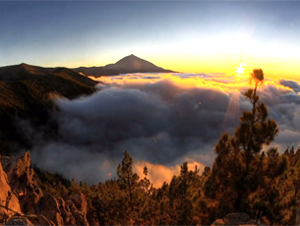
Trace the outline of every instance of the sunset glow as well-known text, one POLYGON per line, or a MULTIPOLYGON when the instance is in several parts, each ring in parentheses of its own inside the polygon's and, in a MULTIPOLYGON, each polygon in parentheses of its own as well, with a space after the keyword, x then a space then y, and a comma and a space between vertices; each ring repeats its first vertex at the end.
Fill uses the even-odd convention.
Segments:
MULTIPOLYGON (((195 88, 199 87, 218 90, 227 93, 231 93, 232 91, 239 90, 252 87, 252 86, 249 82, 249 78, 250 74, 243 74, 243 76, 239 76, 237 81, 236 75, 229 76, 226 74, 178 74, 131 74, 118 76, 108 77, 101 77, 97 79, 90 77, 91 78, 101 82, 108 86, 112 85, 118 87, 127 86, 138 87, 147 84, 151 84, 167 81, 174 84, 184 90, 185 89, 195 88)), ((290 90, 290 88, 280 85, 278 80, 274 80, 267 77, 265 80, 264 85, 272 85, 280 87, 281 89, 285 89, 290 90)), ((105 86, 99 84, 100 87, 105 88, 105 86)))
MULTIPOLYGON (((300 113, 299 107, 300 81, 300 26, 299 1, 241 1, 0 1, 0 68, 15 64, 17 69, 8 76, 3 72, 5 79, 19 71, 23 71, 22 63, 48 68, 64 67, 74 71, 89 67, 89 74, 82 71, 81 76, 75 73, 74 77, 84 80, 86 76, 99 82, 96 90, 83 84, 81 88, 90 95, 67 99, 55 92, 48 94, 60 110, 53 116, 60 126, 57 133, 63 139, 50 144, 45 141, 36 141, 41 146, 33 147, 42 155, 34 158, 39 163, 42 159, 50 164, 41 164, 51 169, 65 168, 70 178, 74 175, 92 182, 114 178, 116 174, 115 168, 125 148, 135 159, 135 168, 140 175, 145 164, 152 169, 149 173, 149 177, 157 187, 164 181, 170 181, 171 176, 177 175, 183 161, 187 161, 191 170, 198 164, 200 169, 207 165, 211 166, 214 159, 214 146, 223 132, 233 133, 238 123, 242 111, 251 107, 243 95, 248 88, 253 88, 253 84, 249 84, 249 77, 255 67, 263 70, 265 79, 258 92, 270 110, 270 116, 279 121, 281 134, 278 139, 278 146, 283 149, 287 144, 286 137, 290 137, 295 148, 299 143, 300 113), (147 61, 143 72, 160 71, 171 73, 131 73, 139 70, 127 70, 132 61, 116 66, 121 59, 132 55, 147 61), (74 158, 57 158, 63 151, 74 158), (78 166, 88 169, 78 176, 78 166), (89 176, 91 167, 94 173, 100 171, 104 174, 89 176), (90 72, 96 68, 103 70, 97 74, 90 72), (113 68, 110 74, 108 68, 113 68), (66 165, 69 160, 72 164, 66 165)), ((46 83, 47 90, 51 88, 52 83, 46 83)), ((36 139, 45 137, 31 135, 36 139)), ((4 112, 19 112, 14 109, 4 112)), ((70 83, 75 81, 70 75, 70 83)), ((75 85, 82 85, 77 80, 75 85)))
MULTIPOLYGON (((171 180, 174 175, 179 175, 180 173, 180 169, 181 165, 176 165, 169 167, 163 166, 165 165, 154 164, 144 161, 138 161, 134 166, 134 171, 139 175, 140 179, 142 179, 146 176, 143 175, 143 169, 146 165, 150 170, 148 174, 148 179, 152 182, 154 187, 158 188, 162 186, 164 182, 168 181, 172 181, 171 180)), ((198 171, 202 173, 205 166, 202 164, 190 159, 186 159, 188 166, 189 170, 190 170, 194 171, 196 166, 198 171)))
POLYGON ((105 2, 100 1, 82 2, 13 2, 5 1, 0 3, 1 15, 4 22, 0 25, 3 32, 1 39, 0 66, 24 63, 46 67, 53 67, 62 66, 72 68, 83 66, 103 66, 114 63, 126 55, 134 54, 155 64, 160 67, 183 73, 225 73, 230 76, 235 73, 237 64, 244 61, 247 65, 244 71, 245 75, 250 73, 253 67, 263 68, 265 73, 272 79, 288 78, 295 79, 299 77, 300 66, 298 62, 300 58, 299 33, 299 15, 297 2, 290 2, 286 4, 282 2, 264 1, 213 2, 205 1, 179 2, 158 2, 144 1, 137 4, 130 2, 105 2), (15 17, 8 13, 16 8, 15 17))

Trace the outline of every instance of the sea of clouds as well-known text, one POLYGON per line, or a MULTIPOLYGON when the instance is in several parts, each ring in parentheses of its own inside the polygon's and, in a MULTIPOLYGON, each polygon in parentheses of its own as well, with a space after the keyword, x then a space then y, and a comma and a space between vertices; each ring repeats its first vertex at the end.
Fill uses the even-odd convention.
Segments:
MULTIPOLYGON (((98 91, 92 95, 72 100, 57 97, 55 101, 60 110, 53 113, 53 119, 57 121, 59 125, 58 131, 60 139, 53 140, 43 135, 41 131, 27 130, 26 134, 32 139, 35 145, 32 154, 33 162, 44 169, 59 172, 67 177, 93 184, 116 177, 117 165, 122 161, 124 150, 128 151, 134 159, 135 169, 140 175, 145 164, 149 169, 150 180, 157 186, 161 185, 164 181, 169 182, 172 176, 179 173, 180 165, 186 160, 192 170, 196 164, 200 170, 205 166, 211 166, 215 158, 214 147, 221 135, 225 132, 232 134, 239 123, 239 117, 243 110, 251 110, 251 104, 243 97, 243 93, 251 86, 246 78, 239 78, 222 74, 128 74, 124 75, 99 78, 98 91)), ((284 80, 274 81, 268 79, 259 87, 258 93, 269 108, 269 116, 279 123, 280 132, 276 139, 270 146, 276 146, 281 153, 289 146, 299 147, 300 142, 300 98, 299 94, 300 88, 298 82, 284 80)))

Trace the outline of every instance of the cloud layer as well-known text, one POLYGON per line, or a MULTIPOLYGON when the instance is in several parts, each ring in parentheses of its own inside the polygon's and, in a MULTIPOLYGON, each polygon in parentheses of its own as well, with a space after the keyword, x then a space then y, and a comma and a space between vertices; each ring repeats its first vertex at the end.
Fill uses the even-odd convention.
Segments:
MULTIPOLYGON (((170 74, 166 75, 156 74, 135 74, 101 78, 105 85, 99 85, 99 91, 88 97, 83 97, 72 101, 65 99, 57 99, 56 103, 61 111, 54 113, 53 118, 59 122, 59 141, 48 140, 44 137, 40 137, 33 152, 33 161, 47 170, 54 170, 62 173, 68 177, 90 183, 94 183, 115 177, 117 164, 121 162, 125 150, 129 151, 136 164, 135 169, 140 172, 144 164, 148 165, 150 178, 157 185, 170 178, 177 170, 184 160, 192 164, 198 164, 200 169, 207 165, 211 165, 215 156, 212 149, 223 132, 232 133, 238 124, 238 119, 242 111, 251 109, 251 104, 243 98, 243 93, 247 88, 247 79, 237 81, 234 77, 227 77, 221 74, 216 75, 196 74, 170 74)), ((300 99, 297 92, 298 82, 281 80, 280 81, 266 81, 264 85, 259 88, 259 93, 269 108, 270 117, 275 119, 279 123, 280 133, 276 140, 276 144, 281 150, 287 146, 298 146, 300 139, 300 99)), ((36 137, 32 131, 32 139, 36 137)))

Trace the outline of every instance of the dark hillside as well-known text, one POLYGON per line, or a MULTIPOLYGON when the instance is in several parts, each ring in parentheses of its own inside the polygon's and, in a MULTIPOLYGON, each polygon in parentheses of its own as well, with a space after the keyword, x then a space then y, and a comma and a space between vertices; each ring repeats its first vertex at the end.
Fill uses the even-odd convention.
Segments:
POLYGON ((80 75, 82 74, 77 73, 72 70, 65 68, 57 68, 54 72, 53 70, 53 75, 63 78, 67 80, 73 81, 73 82, 81 85, 92 86, 97 85, 95 84, 99 83, 92 80, 87 77, 80 75))
MULTIPOLYGON (((0 68, 0 78, 5 81, 0 81, 0 143, 1 153, 11 152, 13 148, 11 144, 16 143, 26 148, 30 147, 30 143, 23 137, 22 137, 18 131, 15 119, 17 118, 30 120, 33 125, 37 127, 50 123, 49 121, 52 110, 55 108, 52 98, 53 95, 57 95, 72 99, 73 99, 82 95, 87 95, 92 94, 96 89, 94 86, 98 83, 73 71, 65 68, 60 68, 53 70, 30 66, 22 64, 20 65, 0 68), (49 74, 44 74, 50 71, 52 72, 49 74), (3 74, 4 70, 7 74, 3 74)), ((48 127, 54 129, 55 125, 48 127)))
POLYGON ((56 69, 52 68, 44 68, 30 65, 22 63, 23 64, 3 67, 0 67, 0 80, 3 81, 16 81, 28 79, 33 79, 37 76, 46 75, 51 73, 56 69))

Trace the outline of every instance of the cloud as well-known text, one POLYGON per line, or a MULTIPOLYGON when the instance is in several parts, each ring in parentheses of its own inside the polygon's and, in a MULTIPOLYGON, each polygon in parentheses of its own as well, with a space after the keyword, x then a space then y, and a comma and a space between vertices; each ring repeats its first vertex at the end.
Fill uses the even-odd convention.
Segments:
MULTIPOLYGON (((179 164, 167 167, 163 165, 155 164, 150 163, 145 161, 139 161, 134 165, 134 169, 133 170, 139 175, 140 179, 142 179, 146 176, 143 175, 143 170, 145 166, 148 168, 148 173, 147 178, 150 180, 154 187, 161 187, 164 182, 165 182, 169 183, 171 180, 173 176, 178 175, 180 174, 181 164, 179 164)), ((199 171, 199 173, 203 172, 205 166, 202 164, 192 159, 186 158, 185 160, 188 164, 188 169, 194 171, 196 166, 199 171)))
POLYGON ((288 87, 292 89, 297 93, 300 92, 300 87, 298 83, 294 81, 292 81, 281 79, 279 83, 284 86, 288 87))
MULTIPOLYGON (((52 139, 42 135, 39 131, 32 131, 27 133, 34 142, 33 160, 37 165, 49 170, 58 171, 71 178, 94 184, 116 176, 117 165, 122 161, 124 151, 128 150, 136 163, 135 169, 139 171, 147 164, 153 182, 158 185, 164 180, 168 182, 173 174, 178 171, 183 161, 195 162, 202 167, 206 165, 211 166, 215 157, 213 149, 223 132, 233 133, 239 123, 238 119, 242 111, 251 109, 251 104, 243 96, 244 91, 250 87, 246 81, 237 82, 234 76, 198 74, 134 74, 112 77, 101 77, 103 83, 99 87, 99 91, 90 96, 77 99, 72 101, 61 98, 55 99, 60 111, 53 113, 53 119, 58 122, 58 138, 52 139), (34 135, 39 132, 39 136, 34 135)), ((291 145, 298 146, 300 141, 299 137, 300 119, 300 96, 280 81, 267 80, 258 90, 259 94, 269 108, 270 117, 277 121, 281 132, 276 141, 276 145, 281 149, 291 145)), ((291 83, 294 88, 298 83, 291 83)))

